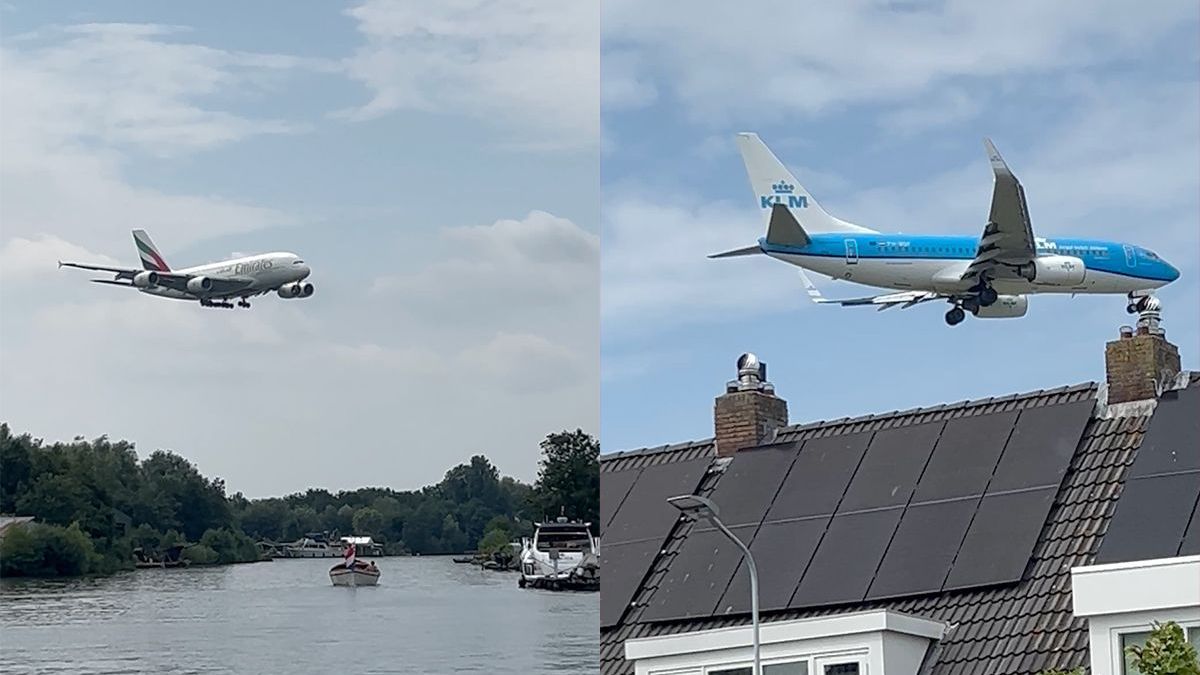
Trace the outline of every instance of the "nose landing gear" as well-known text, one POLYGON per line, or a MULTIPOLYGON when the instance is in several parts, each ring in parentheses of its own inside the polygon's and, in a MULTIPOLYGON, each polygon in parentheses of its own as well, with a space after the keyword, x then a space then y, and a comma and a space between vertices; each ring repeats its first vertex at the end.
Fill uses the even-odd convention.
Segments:
POLYGON ((1128 301, 1126 311, 1130 314, 1134 314, 1146 311, 1149 307, 1151 301, 1155 298, 1146 292, 1131 292, 1127 295, 1128 301))
POLYGON ((243 298, 236 304, 240 307, 246 308, 250 308, 250 304, 247 300, 243 298))

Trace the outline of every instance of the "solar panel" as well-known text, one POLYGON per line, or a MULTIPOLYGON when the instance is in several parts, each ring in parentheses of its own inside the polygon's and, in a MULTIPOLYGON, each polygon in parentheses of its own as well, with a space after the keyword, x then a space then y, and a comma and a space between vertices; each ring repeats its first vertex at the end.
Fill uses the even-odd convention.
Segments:
POLYGON ((710 461, 707 457, 689 461, 655 465, 644 467, 620 507, 614 515, 604 538, 605 544, 633 541, 643 539, 653 539, 660 545, 679 516, 678 511, 666 502, 667 497, 694 492, 710 461))
POLYGON ((941 421, 937 422, 883 430, 875 434, 839 508, 839 513, 860 510, 903 505, 908 502, 913 489, 925 466, 944 425, 941 421))
POLYGON ((1015 581, 1020 580, 1053 502, 1058 487, 1048 487, 1029 491, 984 496, 966 535, 943 589, 948 590, 1015 581))
POLYGON ((752 523, 756 525, 760 522, 797 454, 799 442, 740 451, 733 458, 710 496, 713 502, 719 506, 721 520, 729 527, 752 523))
POLYGON ((1164 397, 1160 399, 1154 411, 1133 465, 1128 474, 1130 478, 1174 472, 1200 469, 1200 422, 1200 387, 1192 387, 1179 391, 1175 397, 1164 397))
MULTIPOLYGON (((787 608, 792 594, 811 559, 830 521, 829 515, 806 519, 762 524, 750 547, 758 568, 760 604, 761 611, 787 608)), ((715 615, 749 613, 751 608, 748 586, 743 589, 744 582, 737 580, 748 577, 744 560, 735 572, 728 588, 714 611, 715 615)))
POLYGON ((990 493, 1041 486, 1059 486, 1081 437, 1083 430, 1094 408, 1094 401, 1089 399, 1072 403, 1026 409, 1021 412, 988 488, 990 493))
POLYGON ((619 622, 660 549, 660 542, 648 541, 641 541, 624 544, 604 544, 601 548, 601 568, 603 572, 600 602, 601 608, 601 625, 612 626, 619 622))
POLYGON ((640 469, 632 469, 614 472, 601 472, 600 477, 600 527, 602 532, 606 529, 640 473, 640 469))
POLYGON ((911 506, 907 508, 866 597, 869 600, 940 591, 980 501, 976 496, 963 499, 911 506))
MULTIPOLYGON (((644 620, 652 621, 711 616, 718 601, 725 592, 730 580, 742 557, 742 552, 718 530, 710 529, 703 531, 693 530, 687 537, 678 554, 672 558, 669 567, 642 616, 644 620)), ((757 525, 729 529, 741 540, 748 543, 753 536, 757 525)))
POLYGON ((1097 564, 1169 557, 1178 555, 1195 508, 1200 487, 1200 476, 1192 472, 1169 475, 1129 479, 1124 488, 1096 559, 1097 564))
POLYGON ((799 607, 856 602, 863 600, 887 546, 899 522, 903 508, 839 515, 834 517, 788 607, 799 607))
POLYGON ((1200 555, 1200 497, 1198 499, 1192 514, 1189 526, 1179 551, 1179 556, 1200 555))
POLYGON ((867 432, 809 440, 803 445, 766 516, 766 521, 779 520, 833 513, 842 497, 870 441, 872 434, 867 432))
POLYGON ((991 477, 1018 416, 1016 410, 998 413, 953 419, 947 422, 913 496, 913 502, 948 499, 981 494, 991 477))

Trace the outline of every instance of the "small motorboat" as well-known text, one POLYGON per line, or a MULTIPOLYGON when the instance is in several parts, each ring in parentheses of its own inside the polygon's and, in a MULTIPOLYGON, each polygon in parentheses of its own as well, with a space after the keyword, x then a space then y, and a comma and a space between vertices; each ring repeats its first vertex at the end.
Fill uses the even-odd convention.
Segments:
POLYGON ((381 573, 373 561, 369 563, 355 559, 355 546, 351 543, 345 548, 345 558, 344 562, 333 566, 328 573, 333 585, 354 587, 361 586, 377 586, 381 573))

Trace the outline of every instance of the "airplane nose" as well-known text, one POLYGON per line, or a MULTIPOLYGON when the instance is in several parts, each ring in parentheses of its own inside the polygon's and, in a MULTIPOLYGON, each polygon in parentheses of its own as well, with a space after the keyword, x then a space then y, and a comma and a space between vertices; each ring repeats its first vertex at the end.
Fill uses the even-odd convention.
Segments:
POLYGON ((1168 263, 1167 266, 1169 271, 1168 274, 1169 281, 1173 282, 1180 277, 1180 273, 1178 269, 1174 266, 1168 263))

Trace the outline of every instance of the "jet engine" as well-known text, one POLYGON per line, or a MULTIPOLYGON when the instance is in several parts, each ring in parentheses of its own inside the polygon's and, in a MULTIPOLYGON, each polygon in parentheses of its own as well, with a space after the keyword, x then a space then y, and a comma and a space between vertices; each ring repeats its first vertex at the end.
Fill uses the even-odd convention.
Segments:
POLYGON ((1068 287, 1082 284, 1086 273, 1086 267, 1081 259, 1072 256, 1050 255, 1035 258, 1032 263, 1021 266, 1018 270, 1019 275, 1029 281, 1044 285, 1068 287))
POLYGON ((194 294, 204 293, 210 291, 213 285, 211 278, 200 276, 191 278, 187 281, 186 286, 187 290, 194 294))
POLYGON ((278 295, 282 298, 288 299, 300 297, 303 298, 309 297, 315 292, 312 283, 296 282, 295 283, 287 284, 278 289, 278 295))
POLYGON ((999 295, 995 303, 986 307, 980 307, 974 315, 978 318, 1017 318, 1022 317, 1027 313, 1028 305, 1028 298, 1023 295, 999 295))
POLYGON ((159 280, 159 276, 157 272, 148 270, 139 273, 133 276, 132 281, 133 285, 140 288, 152 287, 157 285, 159 280))

